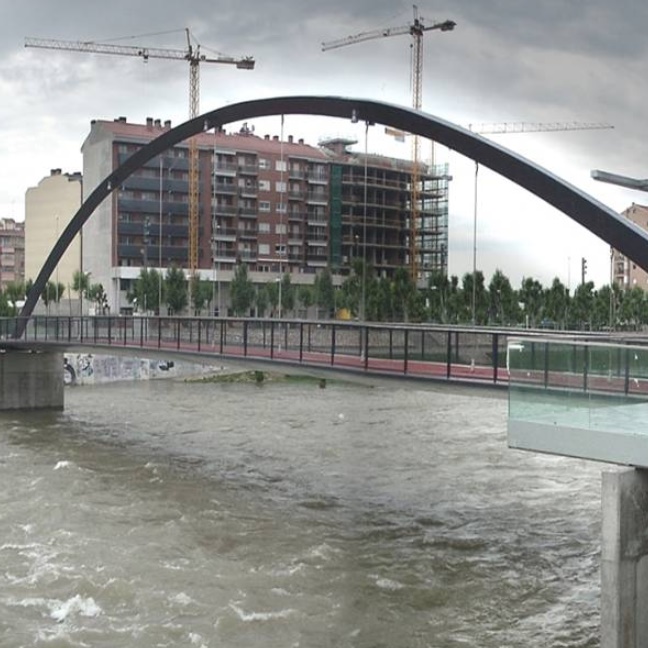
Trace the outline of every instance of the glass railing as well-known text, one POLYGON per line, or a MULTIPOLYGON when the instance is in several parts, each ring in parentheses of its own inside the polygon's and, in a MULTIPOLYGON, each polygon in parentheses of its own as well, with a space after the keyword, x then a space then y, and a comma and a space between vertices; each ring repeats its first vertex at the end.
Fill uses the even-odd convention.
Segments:
POLYGON ((640 344, 604 343, 583 340, 533 339, 509 339, 507 347, 507 367, 509 375, 509 401, 508 422, 509 446, 517 448, 633 465, 648 466, 648 347, 640 344))

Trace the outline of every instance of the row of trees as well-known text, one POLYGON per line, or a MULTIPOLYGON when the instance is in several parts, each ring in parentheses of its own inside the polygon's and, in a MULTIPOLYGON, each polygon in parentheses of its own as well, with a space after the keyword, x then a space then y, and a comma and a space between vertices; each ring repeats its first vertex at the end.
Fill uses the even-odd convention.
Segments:
MULTIPOLYGON (((53 306, 59 311, 60 304, 66 295, 66 287, 68 292, 68 298, 70 292, 75 291, 79 299, 85 299, 99 309, 104 310, 107 306, 107 296, 102 284, 98 283, 92 284, 90 280, 90 273, 84 273, 78 271, 74 274, 72 286, 67 286, 60 282, 48 281, 40 297, 47 310, 48 314, 53 306)), ((25 299, 34 282, 30 279, 25 282, 14 282, 8 283, 4 290, 0 292, 0 316, 14 316, 18 314, 20 305, 25 299)))
MULTIPOLYGON (((229 286, 229 301, 226 311, 236 315, 287 316, 316 307, 320 316, 331 316, 345 309, 351 317, 375 321, 435 322, 445 324, 467 324, 505 326, 549 327, 563 329, 637 328, 648 323, 648 297, 640 287, 624 291, 616 285, 604 286, 597 291, 592 281, 581 284, 572 292, 556 277, 548 288, 532 277, 523 279, 519 288, 514 289, 509 279, 498 269, 487 285, 482 271, 464 274, 461 280, 439 273, 431 275, 424 289, 418 289, 405 268, 398 269, 392 279, 377 276, 370 266, 365 267, 362 259, 356 259, 349 274, 339 288, 335 288, 331 271, 325 268, 316 277, 313 285, 293 285, 289 274, 260 286, 255 286, 249 278, 246 264, 239 265, 229 286)), ((163 301, 172 312, 181 313, 187 306, 191 294, 193 313, 200 314, 205 307, 213 307, 214 285, 210 282, 192 278, 191 292, 182 270, 170 268, 162 282, 156 270, 142 270, 131 297, 138 304, 158 304, 160 285, 163 291, 163 301)))
MULTIPOLYGON (((290 274, 260 286, 254 285, 249 277, 246 264, 239 265, 229 286, 229 299, 223 314, 287 317, 316 308, 320 317, 330 317, 345 310, 351 317, 373 321, 435 322, 445 324, 545 327, 569 329, 639 328, 648 323, 648 297, 640 287, 624 290, 615 285, 595 289, 593 282, 582 283, 572 292, 556 277, 548 288, 533 278, 524 278, 519 288, 514 289, 509 279, 498 269, 487 285, 482 271, 464 274, 461 280, 456 276, 448 277, 441 273, 433 274, 424 289, 417 288, 405 267, 397 270, 392 279, 376 276, 371 266, 364 266, 363 259, 355 259, 351 272, 336 289, 330 269, 321 270, 312 285, 293 285, 290 274)), ((163 276, 154 269, 142 269, 127 298, 139 312, 158 312, 160 304, 166 307, 169 314, 214 312, 215 289, 213 283, 194 276, 187 280, 182 269, 171 266, 163 276)), ((84 299, 100 313, 107 308, 107 297, 102 284, 91 282, 90 274, 77 271, 69 288, 80 298, 82 312, 84 299)), ((0 294, 0 316, 16 315, 19 304, 31 287, 32 282, 9 284, 0 294)), ((49 281, 41 297, 48 310, 66 295, 66 285, 49 281)))

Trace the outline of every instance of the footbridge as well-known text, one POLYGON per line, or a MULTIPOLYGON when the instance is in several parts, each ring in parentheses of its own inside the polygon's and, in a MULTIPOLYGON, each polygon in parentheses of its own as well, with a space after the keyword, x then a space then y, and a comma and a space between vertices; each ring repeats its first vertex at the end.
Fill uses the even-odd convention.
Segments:
POLYGON ((6 357, 12 353, 39 355, 69 351, 162 359, 181 358, 195 363, 236 366, 266 370, 310 374, 324 377, 340 373, 348 378, 364 376, 462 383, 499 387, 507 386, 505 348, 510 331, 495 328, 453 327, 430 325, 376 324, 320 320, 233 318, 111 316, 83 317, 33 316, 24 324, 17 318, 0 319, 0 349, 6 357), (18 326, 24 331, 19 338, 14 334, 18 326))

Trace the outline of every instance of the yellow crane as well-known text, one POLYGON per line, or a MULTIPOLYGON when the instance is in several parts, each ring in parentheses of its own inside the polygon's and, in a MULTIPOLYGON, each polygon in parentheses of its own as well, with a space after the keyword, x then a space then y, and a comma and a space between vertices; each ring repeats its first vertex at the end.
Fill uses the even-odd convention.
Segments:
MULTIPOLYGON (((409 34, 412 38, 411 81, 412 91, 412 104, 414 109, 420 110, 422 105, 423 42, 424 33, 431 30, 452 31, 456 25, 455 21, 447 20, 433 23, 429 25, 424 24, 424 19, 418 16, 418 7, 413 5, 414 14, 413 21, 406 25, 391 27, 365 32, 339 39, 322 43, 322 50, 325 51, 374 39, 409 34)), ((412 163, 410 209, 410 239, 409 243, 410 267, 411 276, 416 281, 418 277, 418 262, 417 233, 419 214, 420 191, 419 140, 415 134, 412 141, 412 163)))
MULTIPOLYGON (((187 41, 187 49, 173 49, 100 43, 89 41, 74 41, 25 37, 25 47, 72 51, 123 56, 133 56, 142 58, 145 62, 152 58, 188 61, 190 66, 189 89, 189 117, 193 118, 199 115, 199 97, 200 93, 199 72, 200 63, 216 63, 233 65, 238 69, 252 70, 256 64, 253 57, 236 57, 221 55, 211 58, 201 53, 199 44, 193 44, 190 29, 185 29, 187 41)), ((196 137, 192 137, 189 142, 189 259, 189 271, 193 277, 198 265, 198 219, 199 207, 198 168, 198 153, 196 137)))

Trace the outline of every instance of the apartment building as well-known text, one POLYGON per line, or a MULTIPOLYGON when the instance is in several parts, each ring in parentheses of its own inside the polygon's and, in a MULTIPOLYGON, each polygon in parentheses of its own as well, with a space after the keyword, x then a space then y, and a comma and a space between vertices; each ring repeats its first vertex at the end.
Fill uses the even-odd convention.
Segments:
MULTIPOLYGON (((611 247, 611 280, 622 288, 629 289, 637 286, 643 289, 644 291, 648 291, 648 273, 633 262, 624 255, 611 247)), ((630 207, 627 208, 620 214, 644 230, 648 230, 648 206, 641 205, 633 203, 630 207)))
MULTIPOLYGON (((35 280, 46 259, 57 240, 81 205, 82 189, 82 178, 80 173, 64 173, 59 169, 52 169, 49 176, 44 177, 36 187, 27 188, 25 200, 24 244, 25 256, 24 276, 28 279, 35 280)), ((82 237, 80 233, 75 238, 60 261, 51 280, 66 286, 72 286, 74 273, 83 268, 81 256, 82 244, 82 237)))
POLYGON ((321 148, 330 154, 330 261, 332 266, 346 272, 354 257, 360 255, 373 267, 378 276, 390 278, 398 268, 415 266, 419 282, 423 283, 433 271, 447 273, 448 214, 448 166, 429 168, 421 163, 418 171, 418 189, 416 197, 415 223, 412 227, 412 161, 376 155, 352 152, 348 149, 357 141, 341 138, 320 141, 321 148), (412 249, 416 255, 414 265, 411 259, 412 249), (412 235, 416 239, 412 246, 412 235))
POLYGON ((11 218, 2 218, 0 221, 0 290, 5 290, 8 284, 23 282, 25 278, 25 238, 24 223, 18 222, 11 218))
MULTIPOLYGON (((238 264, 246 262, 252 282, 264 284, 290 272, 293 284, 312 283, 318 271, 328 266, 341 276, 349 272, 354 257, 362 253, 381 276, 391 277, 396 269, 410 264, 411 200, 411 162, 379 156, 364 156, 350 151, 351 140, 328 140, 316 148, 290 136, 259 135, 245 123, 237 132, 208 132, 197 135, 199 162, 199 192, 197 273, 204 279, 216 282, 225 294, 238 264)), ((102 282, 114 313, 127 307, 126 295, 144 266, 164 273, 172 265, 189 268, 189 145, 184 141, 146 164, 119 187, 98 208, 84 228, 83 268, 92 273, 93 282, 102 282)), ((90 132, 82 147, 85 196, 133 153, 170 128, 171 122, 148 118, 145 124, 134 124, 121 117, 111 121, 92 121, 90 132)), ((421 166, 417 226, 420 278, 433 270, 444 270, 447 266, 447 172, 436 174, 421 166)))

